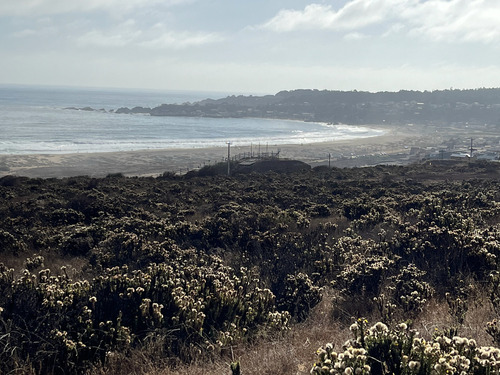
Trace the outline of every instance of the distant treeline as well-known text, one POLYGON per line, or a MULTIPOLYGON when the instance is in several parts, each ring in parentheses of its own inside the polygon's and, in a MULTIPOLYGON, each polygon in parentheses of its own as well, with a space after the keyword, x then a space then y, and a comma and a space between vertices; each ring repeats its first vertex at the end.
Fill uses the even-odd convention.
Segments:
POLYGON ((233 117, 257 117, 354 124, 373 124, 442 123, 446 124, 461 123, 500 125, 500 88, 482 88, 482 89, 421 91, 378 92, 374 93, 362 91, 337 91, 304 89, 289 91, 282 91, 274 95, 256 96, 230 96, 219 99, 208 99, 194 103, 172 104, 163 104, 154 108, 134 107, 136 108, 119 108, 116 113, 148 113, 155 116, 233 117))

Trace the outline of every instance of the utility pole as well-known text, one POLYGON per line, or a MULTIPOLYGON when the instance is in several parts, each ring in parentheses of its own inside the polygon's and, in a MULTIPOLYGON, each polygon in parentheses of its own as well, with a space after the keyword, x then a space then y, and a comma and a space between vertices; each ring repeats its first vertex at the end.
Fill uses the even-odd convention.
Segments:
POLYGON ((328 167, 331 168, 331 155, 329 152, 328 157, 328 167))
POLYGON ((229 177, 230 174, 230 148, 231 142, 227 142, 228 148, 227 166, 227 173, 229 177))
POLYGON ((473 138, 471 138, 470 148, 469 163, 470 164, 472 163, 473 151, 474 151, 473 146, 473 138))

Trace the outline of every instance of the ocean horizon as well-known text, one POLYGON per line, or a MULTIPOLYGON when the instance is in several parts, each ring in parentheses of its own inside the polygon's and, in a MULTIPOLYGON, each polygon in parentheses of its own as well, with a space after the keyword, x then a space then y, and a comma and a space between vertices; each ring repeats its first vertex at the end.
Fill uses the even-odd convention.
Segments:
POLYGON ((226 147, 227 141, 236 146, 301 144, 378 136, 384 134, 383 130, 362 126, 336 125, 291 120, 248 118, 166 117, 161 117, 138 114, 119 114, 111 112, 121 107, 153 107, 163 104, 179 104, 198 101, 208 98, 219 99, 231 93, 119 89, 81 88, 12 85, 0 85, 0 154, 50 154, 87 153, 188 148, 226 147), (96 111, 68 109, 91 107, 96 111))

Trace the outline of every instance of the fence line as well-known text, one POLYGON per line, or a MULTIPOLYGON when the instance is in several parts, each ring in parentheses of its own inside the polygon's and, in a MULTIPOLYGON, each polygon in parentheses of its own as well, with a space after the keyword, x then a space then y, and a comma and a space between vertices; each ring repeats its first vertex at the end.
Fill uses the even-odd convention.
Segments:
MULTIPOLYGON (((279 148, 277 152, 272 151, 268 152, 247 152, 239 153, 230 157, 231 161, 238 162, 244 160, 256 160, 275 159, 279 158, 280 151, 279 148)), ((202 168, 202 167, 214 165, 227 162, 227 157, 222 157, 214 160, 210 159, 199 162, 198 167, 179 167, 176 171, 171 173, 182 175, 191 171, 197 170, 202 168)))

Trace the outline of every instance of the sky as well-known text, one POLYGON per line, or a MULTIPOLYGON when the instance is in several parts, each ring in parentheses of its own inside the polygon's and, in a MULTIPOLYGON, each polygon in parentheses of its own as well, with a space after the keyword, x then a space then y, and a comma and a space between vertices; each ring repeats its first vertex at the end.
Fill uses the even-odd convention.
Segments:
POLYGON ((460 89, 500 86, 500 0, 494 0, 224 0, 0 0, 0 84, 23 84, 203 91, 249 94, 272 94, 282 90, 303 89, 377 91, 460 89))

